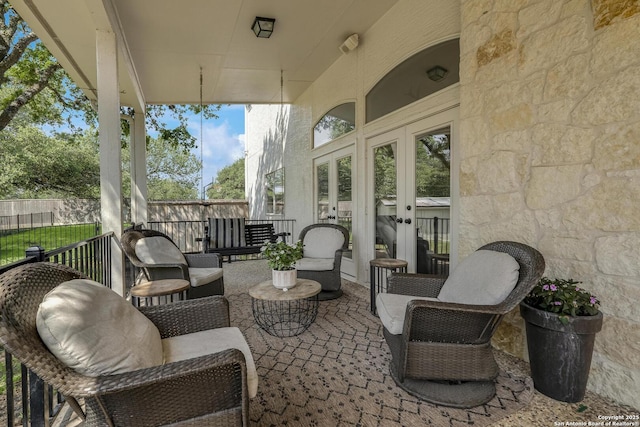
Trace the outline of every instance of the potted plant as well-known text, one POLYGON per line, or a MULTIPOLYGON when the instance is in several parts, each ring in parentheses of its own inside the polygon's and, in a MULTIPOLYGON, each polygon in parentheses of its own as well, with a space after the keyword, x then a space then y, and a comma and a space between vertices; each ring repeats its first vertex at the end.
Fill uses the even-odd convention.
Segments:
POLYGON ((553 279, 543 277, 520 305, 520 313, 525 321, 529 356, 532 376, 535 388, 542 393, 557 400, 567 402, 579 402, 584 398, 591 362, 595 338, 595 334, 601 330, 603 317, 599 309, 599 299, 578 285, 582 284, 573 280, 553 279))
POLYGON ((281 289, 287 289, 295 286, 297 278, 297 272, 295 268, 295 263, 303 257, 303 245, 301 240, 292 245, 280 240, 279 242, 267 242, 261 249, 264 258, 268 259, 268 264, 272 270, 272 280, 275 287, 281 289))

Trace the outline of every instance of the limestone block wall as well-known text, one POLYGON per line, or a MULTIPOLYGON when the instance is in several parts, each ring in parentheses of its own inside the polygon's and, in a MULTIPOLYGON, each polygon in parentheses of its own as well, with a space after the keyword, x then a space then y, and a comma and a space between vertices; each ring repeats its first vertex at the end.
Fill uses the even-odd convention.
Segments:
MULTIPOLYGON (((599 0, 462 0, 461 65, 461 148, 460 187, 461 199, 460 252, 463 256, 489 240, 508 239, 522 241, 540 249, 547 262, 546 276, 577 279, 600 298, 605 318, 603 329, 597 336, 589 389, 638 408, 640 392, 640 47, 640 5, 639 1, 599 0)), ((522 319, 513 312, 497 335, 495 345, 526 358, 522 319)))

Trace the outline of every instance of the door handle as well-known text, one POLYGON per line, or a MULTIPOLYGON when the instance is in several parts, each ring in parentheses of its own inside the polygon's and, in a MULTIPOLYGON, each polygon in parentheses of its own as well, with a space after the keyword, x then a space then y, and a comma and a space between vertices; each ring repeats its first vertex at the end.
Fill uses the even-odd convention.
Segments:
POLYGON ((407 218, 403 221, 407 224, 411 224, 411 222, 412 222, 410 218, 407 218))
POLYGON ((396 221, 397 223, 401 223, 403 222, 403 218, 397 218, 396 221))

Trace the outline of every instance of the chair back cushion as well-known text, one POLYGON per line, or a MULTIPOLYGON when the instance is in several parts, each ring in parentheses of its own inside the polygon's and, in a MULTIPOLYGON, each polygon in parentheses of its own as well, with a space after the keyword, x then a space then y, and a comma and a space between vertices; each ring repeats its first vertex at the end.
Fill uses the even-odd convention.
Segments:
POLYGON ((63 363, 80 373, 92 377, 126 372, 163 364, 162 341, 158 330, 153 323, 123 298, 103 285, 86 279, 75 279, 61 284, 49 292, 44 298, 37 312, 36 324, 39 335, 49 350, 63 363))
POLYGON ((498 304, 504 300, 514 288, 519 278, 519 264, 513 257, 506 253, 487 250, 477 250, 460 263, 446 280, 438 296, 438 300, 448 302, 465 304, 488 305, 498 304))
POLYGON ((139 239, 135 245, 135 252, 140 261, 147 264, 187 264, 186 260, 179 248, 166 238, 161 236, 153 236, 139 239))
POLYGON ((242 247, 246 246, 245 233, 245 218, 209 218, 209 229, 210 237, 209 248, 225 248, 242 247))
POLYGON ((310 271, 330 271, 334 270, 335 266, 335 256, 330 258, 302 258, 296 262, 295 267, 297 270, 310 271))
POLYGON ((151 237, 145 237, 137 241, 135 249, 137 258, 146 264, 187 264, 187 261, 179 248, 168 239, 161 236, 153 236, 151 237))
POLYGON ((337 250, 343 247, 344 243, 344 234, 339 230, 332 227, 317 227, 309 229, 304 237, 303 245, 304 243, 303 254, 304 258, 334 258, 337 250))

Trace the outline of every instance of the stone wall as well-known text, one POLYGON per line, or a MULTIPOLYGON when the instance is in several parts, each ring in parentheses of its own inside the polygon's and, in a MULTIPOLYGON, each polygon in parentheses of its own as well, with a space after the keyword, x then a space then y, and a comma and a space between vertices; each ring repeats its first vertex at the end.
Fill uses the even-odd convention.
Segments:
MULTIPOLYGON (((589 389, 638 408, 640 390, 640 188, 640 6, 638 0, 462 0, 461 67, 461 152, 460 183, 461 203, 460 252, 463 256, 486 242, 501 239, 520 240, 540 249, 547 262, 546 276, 578 279, 601 300, 605 319, 603 329, 597 336, 589 389)), ((495 345, 526 358, 522 319, 513 312, 496 336, 495 345)))

